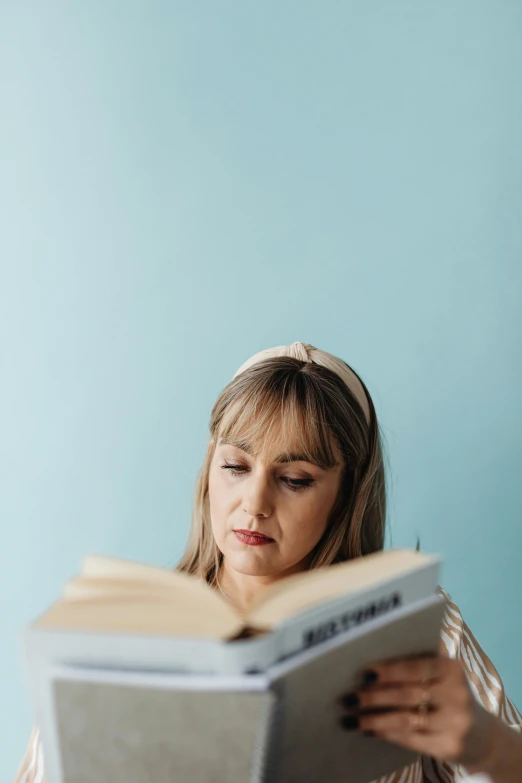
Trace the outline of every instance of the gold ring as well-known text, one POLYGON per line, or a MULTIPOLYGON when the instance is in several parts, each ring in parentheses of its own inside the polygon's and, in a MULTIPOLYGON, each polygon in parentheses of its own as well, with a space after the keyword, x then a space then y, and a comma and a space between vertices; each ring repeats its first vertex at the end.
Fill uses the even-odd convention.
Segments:
POLYGON ((424 688, 422 695, 421 700, 417 708, 417 712, 421 713, 425 713, 429 712, 432 706, 433 706, 431 694, 431 688, 424 688))
POLYGON ((416 732, 421 732, 425 729, 426 723, 426 713, 422 712, 417 709, 417 711, 410 713, 409 719, 412 730, 416 732))

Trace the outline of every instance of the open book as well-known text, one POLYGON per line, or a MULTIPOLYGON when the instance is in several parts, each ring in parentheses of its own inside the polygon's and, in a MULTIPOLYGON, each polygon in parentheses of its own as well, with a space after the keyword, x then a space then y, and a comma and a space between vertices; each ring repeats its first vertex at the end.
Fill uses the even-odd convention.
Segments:
POLYGON ((281 783, 345 780, 348 768, 352 783, 363 783, 411 762, 415 755, 398 746, 341 731, 337 723, 335 697, 357 686, 362 668, 377 659, 437 652, 444 605, 437 593, 440 557, 406 550, 387 550, 336 565, 292 575, 262 590, 242 616, 218 592, 194 576, 127 561, 95 556, 86 557, 80 574, 65 585, 61 598, 25 630, 23 638, 31 697, 44 745, 48 783, 128 782, 155 779, 155 783, 267 781, 281 783))
MULTIPOLYGON (((133 562, 97 556, 85 557, 80 575, 66 583, 62 597, 32 626, 36 630, 56 629, 115 635, 149 635, 190 639, 192 648, 196 640, 213 640, 230 641, 265 635, 258 648, 267 647, 266 633, 272 637, 268 643, 274 654, 265 660, 266 665, 401 606, 433 594, 437 584, 439 557, 406 550, 387 550, 346 562, 289 576, 261 590, 245 614, 241 616, 218 591, 195 576, 133 562)), ((257 649, 254 644, 235 647, 257 649)), ((264 668, 262 661, 256 667, 264 668)))

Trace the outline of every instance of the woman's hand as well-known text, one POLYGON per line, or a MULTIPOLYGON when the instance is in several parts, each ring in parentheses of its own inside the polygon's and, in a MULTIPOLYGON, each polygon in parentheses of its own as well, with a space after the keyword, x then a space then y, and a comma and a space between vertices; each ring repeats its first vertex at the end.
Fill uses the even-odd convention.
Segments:
POLYGON ((432 657, 405 658, 377 663, 365 672, 364 684, 357 692, 343 695, 341 702, 346 711, 340 722, 347 729, 357 729, 441 760, 462 764, 470 771, 486 769, 494 752, 499 718, 488 712, 475 700, 469 685, 464 668, 459 660, 440 655, 432 657))

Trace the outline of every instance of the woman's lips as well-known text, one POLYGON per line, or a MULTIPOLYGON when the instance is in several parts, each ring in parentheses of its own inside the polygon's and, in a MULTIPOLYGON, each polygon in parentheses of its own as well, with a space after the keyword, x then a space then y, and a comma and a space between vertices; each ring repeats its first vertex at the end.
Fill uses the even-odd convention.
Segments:
POLYGON ((254 546, 257 546, 272 543, 274 542, 274 539, 267 537, 262 534, 254 533, 250 531, 242 530, 233 530, 234 533, 239 541, 242 543, 254 546))

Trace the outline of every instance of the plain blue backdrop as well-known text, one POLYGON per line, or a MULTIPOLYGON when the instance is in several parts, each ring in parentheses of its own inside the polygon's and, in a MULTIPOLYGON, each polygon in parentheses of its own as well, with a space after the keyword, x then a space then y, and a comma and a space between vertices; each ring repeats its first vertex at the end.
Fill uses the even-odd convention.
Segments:
POLYGON ((0 197, 0 364, 1 673, 0 779, 12 780, 33 724, 20 655, 19 630, 54 600, 88 551, 171 565, 180 557, 188 529, 195 480, 205 451, 210 408, 239 365, 257 350, 301 340, 343 357, 362 375, 374 397, 387 443, 390 466, 389 545, 414 547, 419 534, 422 548, 445 555, 442 583, 458 603, 477 638, 499 670, 510 696, 522 707, 521 646, 522 302, 522 5, 510 0, 443 2, 297 0, 257 3, 240 0, 49 1, 0 4, 1 152, 0 197))

